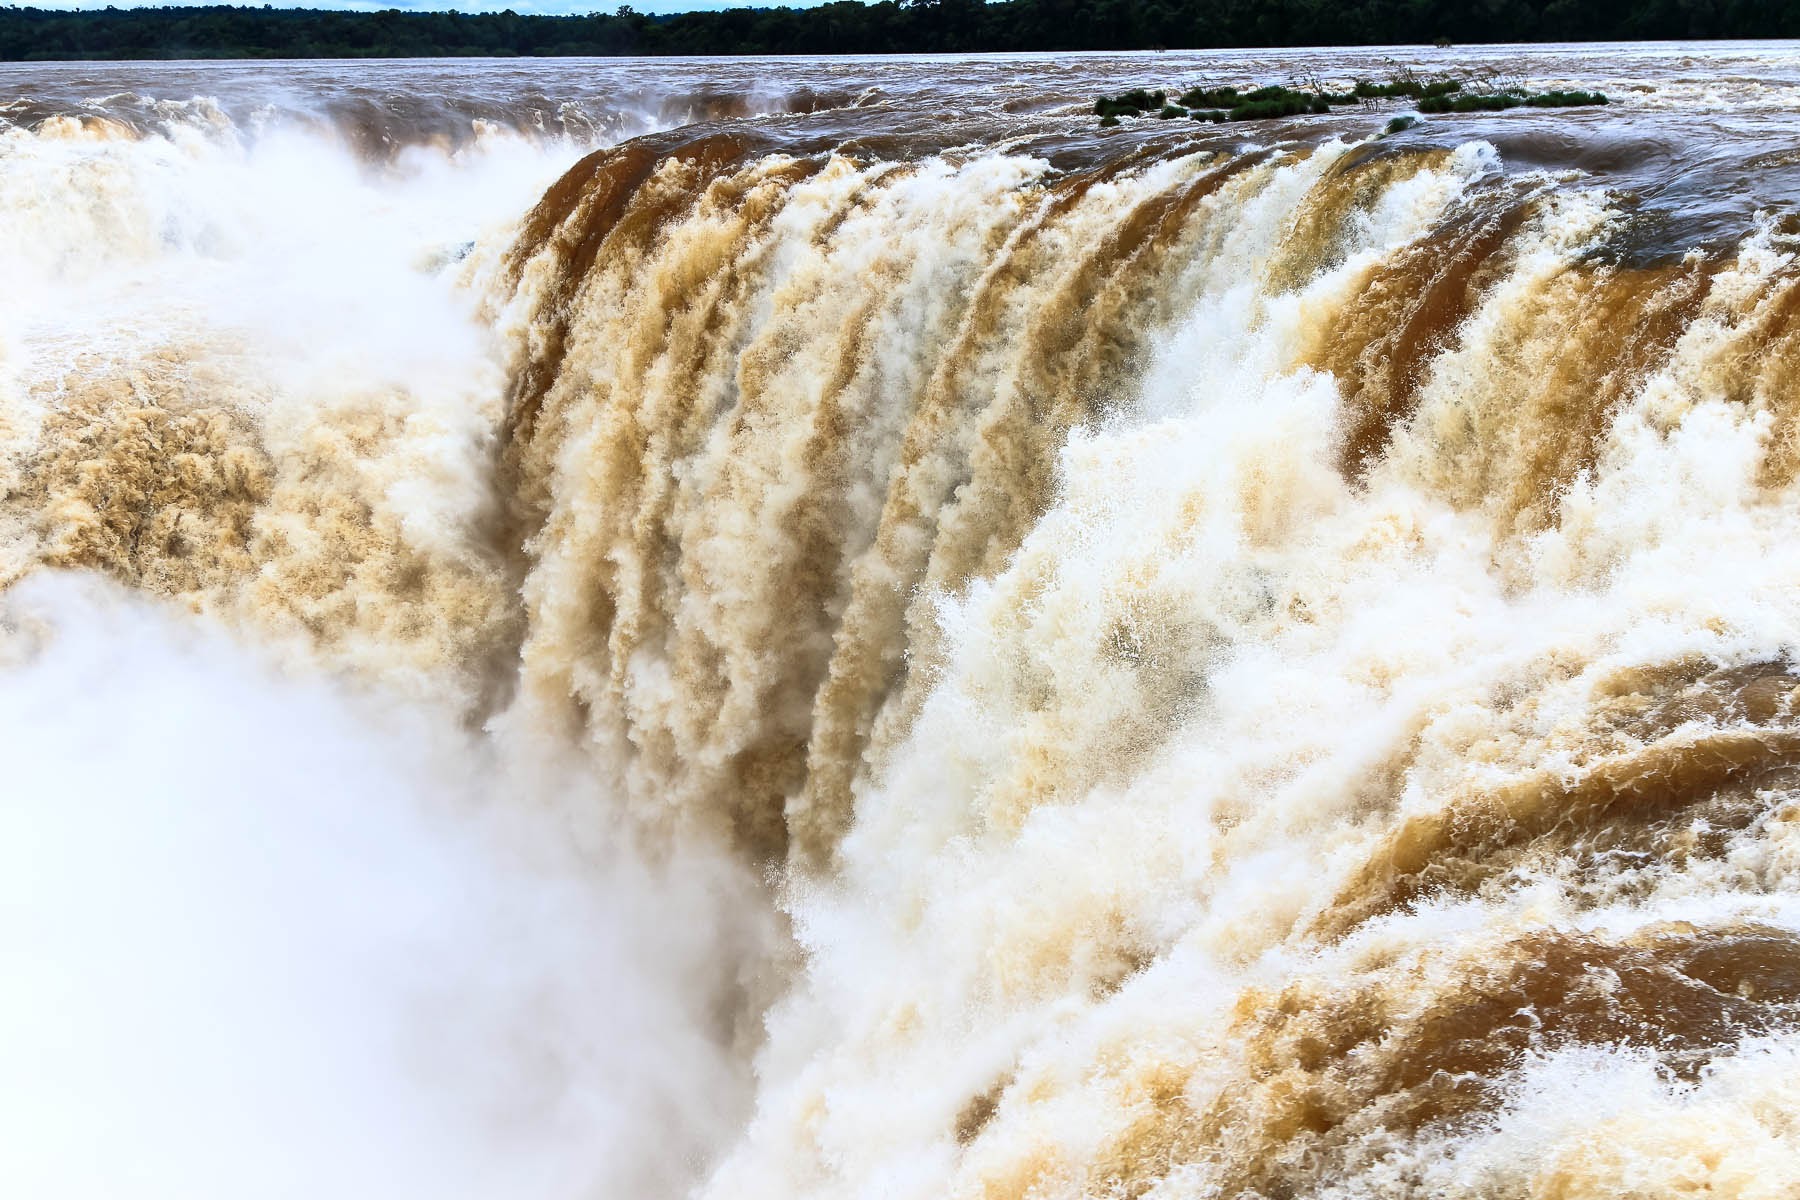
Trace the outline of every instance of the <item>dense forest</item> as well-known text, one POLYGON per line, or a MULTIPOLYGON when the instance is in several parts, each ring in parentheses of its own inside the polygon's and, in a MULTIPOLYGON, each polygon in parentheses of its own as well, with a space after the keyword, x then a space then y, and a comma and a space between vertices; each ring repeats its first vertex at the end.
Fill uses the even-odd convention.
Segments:
POLYGON ((355 12, 259 7, 175 7, 65 11, 0 7, 0 60, 183 58, 795 54, 814 55, 904 52, 1040 51, 1453 42, 1624 40, 1794 36, 1800 33, 1800 0, 996 0, 890 0, 869 4, 842 0, 811 9, 755 8, 656 16, 621 7, 614 13, 562 17, 405 11, 355 12))

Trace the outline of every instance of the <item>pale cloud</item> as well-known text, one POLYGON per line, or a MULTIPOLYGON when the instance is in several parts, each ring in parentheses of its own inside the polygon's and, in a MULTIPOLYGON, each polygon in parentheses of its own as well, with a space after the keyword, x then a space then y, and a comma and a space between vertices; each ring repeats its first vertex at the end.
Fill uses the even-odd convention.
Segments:
MULTIPOLYGON (((524 14, 545 15, 574 15, 615 12, 620 4, 587 0, 479 0, 447 3, 440 0, 317 0, 304 4, 282 4, 275 7, 372 11, 384 10, 481 12, 508 9, 524 14)), ((691 11, 711 11, 746 7, 769 8, 813 8, 828 0, 665 0, 636 0, 629 6, 646 15, 691 11)), ((151 0, 141 5, 125 0, 71 0, 59 3, 52 0, 37 0, 28 4, 8 4, 4 7, 31 7, 66 10, 95 10, 114 7, 206 6, 219 0, 151 0)))

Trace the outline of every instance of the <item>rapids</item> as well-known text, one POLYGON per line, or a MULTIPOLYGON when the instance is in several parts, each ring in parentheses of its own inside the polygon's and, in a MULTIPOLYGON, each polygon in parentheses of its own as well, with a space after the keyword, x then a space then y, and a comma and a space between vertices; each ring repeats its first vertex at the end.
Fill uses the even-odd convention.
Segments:
POLYGON ((1790 1197, 1800 1190, 1800 204, 1800 51, 1725 45, 769 62, 0 66, 0 938, 11 948, 0 1032, 5 1191, 58 1196, 982 1197, 1790 1197), (1135 86, 1384 78, 1400 66, 1607 91, 1606 109, 1439 116, 1379 137, 1394 102, 1282 123, 1096 125, 1091 98, 1135 86))

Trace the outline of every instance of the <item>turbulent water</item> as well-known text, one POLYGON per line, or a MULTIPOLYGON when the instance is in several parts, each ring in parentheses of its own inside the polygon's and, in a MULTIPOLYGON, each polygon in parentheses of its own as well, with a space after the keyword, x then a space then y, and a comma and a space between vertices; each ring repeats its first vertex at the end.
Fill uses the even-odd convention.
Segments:
POLYGON ((1800 50, 1745 45, 924 60, 0 67, 0 1074, 0 1186, 29 1197, 1225 1197, 1790 1197, 1800 1192, 1800 132, 1800 50), (1393 101, 1285 123, 1096 125, 1092 97, 1138 85, 1348 82, 1405 68, 1606 91, 1607 108, 1436 117, 1383 137, 1393 101))

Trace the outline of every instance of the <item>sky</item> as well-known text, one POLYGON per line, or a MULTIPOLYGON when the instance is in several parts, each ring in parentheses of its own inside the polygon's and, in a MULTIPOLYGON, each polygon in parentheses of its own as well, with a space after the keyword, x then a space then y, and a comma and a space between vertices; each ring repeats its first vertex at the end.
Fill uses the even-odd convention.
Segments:
MULTIPOLYGON (((381 9, 487 11, 509 8, 521 13, 560 15, 615 11, 621 0, 270 0, 278 7, 300 7, 320 9, 377 10, 381 9)), ((751 7, 814 7, 826 0, 631 0, 631 7, 644 14, 751 7)), ((262 0, 148 0, 144 4, 127 0, 0 0, 0 6, 11 6, 82 10, 188 4, 209 4, 222 3, 259 4, 262 0)))

